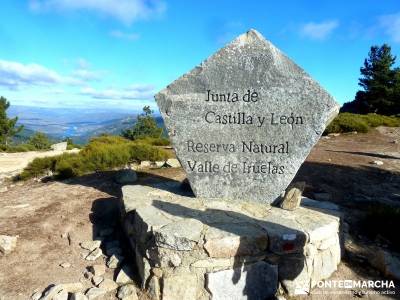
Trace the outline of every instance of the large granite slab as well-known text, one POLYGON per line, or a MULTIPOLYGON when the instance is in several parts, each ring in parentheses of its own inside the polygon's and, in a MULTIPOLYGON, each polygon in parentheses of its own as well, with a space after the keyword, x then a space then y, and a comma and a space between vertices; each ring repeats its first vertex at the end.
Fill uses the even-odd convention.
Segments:
POLYGON ((142 282, 142 287, 151 290, 158 289, 155 294, 164 299, 233 299, 256 299, 267 298, 275 294, 279 281, 289 295, 305 294, 320 280, 328 278, 336 269, 341 257, 339 238, 340 213, 336 210, 326 209, 322 212, 312 207, 312 201, 307 201, 308 207, 300 207, 294 211, 288 211, 258 203, 215 201, 182 195, 177 184, 165 183, 155 187, 137 185, 122 187, 122 205, 125 231, 134 251, 142 282))
POLYGON ((337 114, 339 106, 329 94, 313 79, 270 42, 265 39, 256 30, 251 30, 237 38, 196 67, 175 81, 155 96, 175 151, 186 173, 195 195, 199 197, 243 201, 251 201, 269 203, 275 200, 290 183, 301 165, 322 134, 328 122, 337 114))

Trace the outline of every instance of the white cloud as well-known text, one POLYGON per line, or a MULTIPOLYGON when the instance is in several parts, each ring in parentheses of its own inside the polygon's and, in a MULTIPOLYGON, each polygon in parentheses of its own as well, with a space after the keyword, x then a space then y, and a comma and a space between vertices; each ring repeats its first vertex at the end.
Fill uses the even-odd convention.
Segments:
POLYGON ((155 92, 154 86, 150 85, 133 85, 129 87, 124 89, 118 89, 112 88, 101 90, 97 90, 91 87, 82 88, 80 94, 83 95, 89 96, 96 99, 119 100, 151 100, 155 92))
POLYGON ((160 0, 30 0, 30 9, 37 12, 46 11, 85 11, 94 12, 104 16, 107 16, 117 20, 127 25, 131 24, 138 19, 145 19, 163 13, 166 6, 164 2, 160 0))
POLYGON ((73 72, 72 75, 76 78, 78 78, 83 81, 96 81, 101 80, 105 72, 92 70, 88 61, 82 58, 79 58, 76 63, 77 67, 76 68, 73 72))
POLYGON ((116 38, 129 40, 132 41, 139 39, 140 35, 137 33, 133 33, 123 32, 118 30, 114 30, 110 32, 110 34, 111 36, 116 38))
POLYGON ((379 25, 384 31, 394 42, 399 43, 400 41, 400 13, 395 13, 397 14, 392 14, 380 16, 378 20, 379 21, 379 25))
POLYGON ((326 21, 318 23, 312 22, 307 23, 302 26, 300 30, 301 35, 312 39, 319 40, 323 40, 329 36, 339 25, 339 22, 335 20, 329 20, 331 21, 326 21))
POLYGON ((0 60, 0 86, 4 86, 10 89, 17 89, 22 86, 48 85, 53 84, 73 84, 71 85, 79 84, 78 80, 65 76, 63 76, 54 71, 40 65, 36 64, 24 64, 17 62, 12 61, 0 60))

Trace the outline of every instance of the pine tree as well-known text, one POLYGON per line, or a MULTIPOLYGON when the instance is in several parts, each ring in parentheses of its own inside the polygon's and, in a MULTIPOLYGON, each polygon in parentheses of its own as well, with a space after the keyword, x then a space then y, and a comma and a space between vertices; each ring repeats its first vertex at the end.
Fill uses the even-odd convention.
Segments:
POLYGON ((399 68, 392 68, 395 63, 396 57, 391 54, 391 47, 385 44, 380 47, 376 46, 372 46, 367 58, 364 61, 364 65, 360 69, 362 77, 359 80, 359 85, 364 89, 358 91, 355 98, 352 102, 347 103, 342 107, 342 111, 365 114, 366 113, 376 113, 386 115, 391 115, 400 113, 400 72, 399 68))
POLYGON ((164 129, 158 127, 156 121, 152 115, 153 111, 151 110, 149 106, 144 106, 142 114, 138 116, 137 121, 134 126, 130 129, 124 130, 121 135, 129 139, 133 140, 148 137, 156 138, 160 138, 164 129))
POLYGON ((9 108, 10 104, 5 97, 0 97, 0 145, 4 145, 7 147, 11 138, 18 133, 23 129, 23 126, 16 126, 18 119, 17 117, 13 118, 8 118, 7 115, 6 110, 9 108))

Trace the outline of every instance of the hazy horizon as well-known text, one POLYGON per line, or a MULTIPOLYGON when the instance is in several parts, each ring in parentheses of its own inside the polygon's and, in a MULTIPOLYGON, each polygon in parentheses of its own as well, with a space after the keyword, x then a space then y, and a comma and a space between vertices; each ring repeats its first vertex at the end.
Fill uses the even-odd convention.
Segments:
POLYGON ((14 105, 38 107, 76 107, 82 109, 134 110, 139 111, 146 104, 158 112, 153 96, 171 82, 190 70, 238 35, 252 28, 256 29, 286 54, 315 79, 342 104, 353 99, 358 87, 359 70, 372 45, 390 43, 394 55, 400 54, 400 8, 397 0, 352 2, 346 1, 285 1, 275 2, 249 1, 245 2, 234 0, 184 2, 175 0, 121 0, 117 1, 67 0, 36 0, 14 1, 7 0, 2 2, 0 33, 0 95, 6 97, 14 105))

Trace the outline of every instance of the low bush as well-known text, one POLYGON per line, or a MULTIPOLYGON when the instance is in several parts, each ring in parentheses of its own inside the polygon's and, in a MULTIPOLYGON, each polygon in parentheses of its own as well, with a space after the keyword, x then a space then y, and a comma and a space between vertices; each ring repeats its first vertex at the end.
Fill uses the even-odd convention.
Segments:
POLYGON ((370 114, 364 115, 348 113, 340 113, 327 127, 324 134, 335 133, 343 133, 356 131, 362 133, 366 133, 372 128, 380 126, 384 126, 395 127, 400 126, 400 118, 396 117, 392 117, 375 114, 370 114))
POLYGON ((17 144, 19 145, 0 146, 0 151, 8 152, 9 153, 26 152, 31 151, 35 151, 37 150, 33 145, 29 144, 17 144))
POLYGON ((138 142, 147 144, 155 146, 166 146, 170 145, 170 140, 167 138, 162 137, 158 138, 146 137, 145 138, 137 139, 136 141, 138 142))
POLYGON ((32 161, 23 171, 18 177, 22 180, 25 180, 30 178, 42 176, 46 174, 46 173, 50 171, 54 171, 55 167, 58 157, 45 157, 43 158, 37 158, 32 161))
POLYGON ((147 160, 154 161, 166 160, 169 154, 164 150, 143 142, 144 141, 131 141, 121 137, 115 136, 101 136, 91 140, 89 144, 84 147, 79 153, 69 154, 64 154, 54 157, 38 158, 28 165, 20 175, 19 178, 24 180, 35 177, 41 176, 49 171, 54 172, 55 176, 62 179, 78 176, 93 172, 110 170, 115 168, 122 167, 131 162, 147 160))
POLYGON ((51 142, 49 138, 45 134, 40 132, 36 132, 35 134, 30 137, 27 143, 31 145, 37 150, 49 150, 51 145, 51 142))

